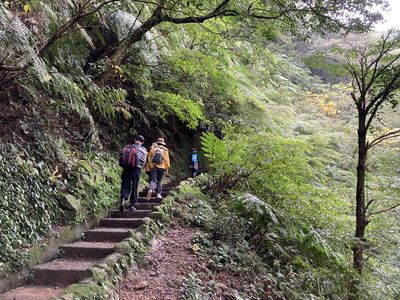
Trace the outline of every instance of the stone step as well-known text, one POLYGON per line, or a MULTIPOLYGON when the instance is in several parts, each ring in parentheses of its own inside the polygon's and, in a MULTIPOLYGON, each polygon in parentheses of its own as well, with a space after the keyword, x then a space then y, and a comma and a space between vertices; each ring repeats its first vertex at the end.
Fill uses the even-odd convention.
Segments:
POLYGON ((102 258, 114 252, 114 247, 115 243, 111 242, 93 242, 86 241, 82 242, 76 242, 72 244, 68 244, 60 246, 60 250, 62 251, 62 257, 68 257, 91 258, 102 258))
POLYGON ((99 227, 101 228, 92 229, 85 232, 85 241, 90 242, 119 242, 129 236, 129 229, 127 228, 113 228, 99 227))
POLYGON ((138 197, 137 202, 140 203, 155 203, 157 204, 161 203, 162 199, 156 198, 157 197, 152 197, 152 198, 148 200, 144 197, 138 197))
POLYGON ((36 266, 32 271, 33 278, 33 282, 38 285, 51 285, 49 286, 61 285, 65 286, 73 283, 77 283, 84 278, 90 276, 89 269, 96 263, 96 259, 69 259, 64 258, 60 259, 57 259, 47 263, 36 266))
POLYGON ((153 210, 156 205, 159 205, 156 203, 151 203, 148 202, 144 203, 137 203, 135 206, 136 209, 139 210, 153 210))
MULTIPOLYGON (((165 192, 169 192, 175 189, 175 187, 167 186, 162 186, 162 191, 165 192)), ((142 190, 147 192, 149 189, 148 187, 147 187, 142 190)))
POLYGON ((123 228, 135 228, 143 224, 143 219, 139 218, 104 218, 100 220, 100 227, 123 228))
POLYGON ((0 299, 3 300, 47 300, 53 297, 58 297, 63 291, 63 287, 39 286, 24 286, 11 290, 3 294, 0 294, 0 299))
POLYGON ((152 210, 136 210, 132 212, 131 212, 128 210, 121 212, 118 210, 114 210, 112 211, 111 212, 111 218, 143 218, 147 216, 151 211, 152 210))
MULTIPOLYGON (((147 191, 143 191, 139 192, 139 197, 146 197, 147 195, 147 191)), ((164 191, 162 191, 161 195, 163 196, 161 197, 166 197, 168 194, 168 192, 164 191)), ((155 195, 157 194, 153 192, 153 197, 157 196, 155 195)))
POLYGON ((180 185, 180 181, 171 181, 165 184, 163 184, 163 186, 174 187, 174 188, 180 185))

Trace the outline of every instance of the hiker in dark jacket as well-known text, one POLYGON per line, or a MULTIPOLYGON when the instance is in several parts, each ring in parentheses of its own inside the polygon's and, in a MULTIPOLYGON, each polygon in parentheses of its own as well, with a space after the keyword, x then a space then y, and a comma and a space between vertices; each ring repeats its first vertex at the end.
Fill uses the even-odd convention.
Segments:
POLYGON ((141 135, 136 136, 134 144, 131 144, 124 147, 120 154, 120 166, 123 167, 122 175, 121 192, 120 211, 124 211, 124 202, 130 198, 130 211, 136 210, 134 206, 137 202, 138 192, 138 188, 141 170, 144 165, 146 161, 147 151, 142 145, 144 142, 144 137, 141 135))
POLYGON ((193 178, 194 178, 198 175, 197 174, 199 167, 199 163, 198 154, 195 148, 192 148, 191 155, 190 153, 189 160, 189 168, 191 169, 192 177, 193 178))

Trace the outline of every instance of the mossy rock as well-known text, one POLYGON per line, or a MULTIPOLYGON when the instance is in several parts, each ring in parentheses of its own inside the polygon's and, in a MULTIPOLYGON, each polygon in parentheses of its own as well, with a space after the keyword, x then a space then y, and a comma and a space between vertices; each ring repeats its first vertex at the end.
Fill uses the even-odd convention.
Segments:
POLYGON ((311 135, 315 133, 316 131, 316 129, 312 127, 308 124, 300 123, 302 124, 297 123, 299 124, 295 124, 293 128, 293 132, 296 134, 305 135, 311 135))
POLYGON ((107 290, 103 287, 96 284, 74 284, 69 286, 63 291, 67 294, 74 294, 73 299, 78 299, 82 300, 87 299, 105 299, 103 300, 109 299, 109 294, 107 290))
POLYGON ((101 269, 108 270, 109 268, 105 261, 103 260, 102 260, 98 262, 92 267, 95 267, 101 269))
POLYGON ((152 221, 152 219, 148 217, 144 217, 146 218, 143 218, 143 221, 145 225, 150 225, 152 221))
POLYGON ((70 293, 65 293, 60 296, 56 298, 51 298, 48 300, 76 300, 76 297, 75 299, 74 294, 70 293))
POLYGON ((149 212, 148 217, 154 220, 162 220, 164 219, 164 215, 160 212, 157 212, 155 211, 150 213, 149 212))
POLYGON ((121 242, 114 246, 114 250, 117 252, 122 254, 131 252, 132 250, 128 242, 126 241, 122 241, 124 242, 121 242))
POLYGON ((96 184, 90 176, 86 174, 82 174, 82 179, 83 183, 92 187, 95 187, 96 185, 96 184))
POLYGON ((141 241, 141 237, 142 238, 140 234, 139 234, 134 230, 129 230, 128 233, 128 237, 130 238, 134 238, 138 240, 139 241, 141 241))
POLYGON ((80 168, 84 170, 89 174, 90 174, 94 173, 94 169, 92 167, 89 163, 90 162, 86 161, 82 160, 84 161, 80 161, 78 165, 79 167, 80 168))
POLYGON ((115 253, 108 255, 105 259, 105 263, 110 266, 111 265, 115 264, 116 263, 122 259, 123 259, 124 256, 120 253, 115 253))
POLYGON ((100 282, 107 281, 108 277, 107 270, 103 269, 105 268, 92 267, 90 270, 92 276, 92 280, 97 283, 100 282))
POLYGON ((144 224, 140 225, 140 226, 136 228, 137 233, 139 233, 142 238, 143 239, 148 231, 148 226, 145 224, 144 224))
POLYGON ((82 206, 81 208, 80 200, 78 199, 74 196, 70 194, 64 194, 66 195, 62 195, 59 200, 60 205, 64 210, 76 212, 81 210, 82 206))
POLYGON ((76 188, 80 188, 80 189, 84 188, 84 186, 80 178, 73 177, 72 179, 68 181, 68 183, 71 187, 76 188))

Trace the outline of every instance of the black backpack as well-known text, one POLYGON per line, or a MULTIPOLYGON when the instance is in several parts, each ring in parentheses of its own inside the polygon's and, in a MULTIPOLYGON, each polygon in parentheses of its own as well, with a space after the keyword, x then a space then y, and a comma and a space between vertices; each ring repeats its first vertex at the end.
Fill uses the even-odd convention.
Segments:
POLYGON ((134 144, 130 144, 130 145, 125 146, 121 152, 120 151, 119 164, 122 167, 136 167, 137 163, 137 158, 136 154, 137 150, 136 146, 134 144))

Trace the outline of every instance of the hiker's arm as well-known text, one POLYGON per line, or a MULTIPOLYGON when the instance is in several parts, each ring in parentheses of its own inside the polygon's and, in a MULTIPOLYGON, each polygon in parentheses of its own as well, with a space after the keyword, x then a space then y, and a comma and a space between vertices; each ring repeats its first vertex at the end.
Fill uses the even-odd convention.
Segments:
POLYGON ((147 152, 146 159, 146 164, 148 164, 150 160, 149 159, 150 154, 151 150, 151 148, 149 152, 147 152))
POLYGON ((147 162, 147 159, 148 153, 146 149, 144 149, 144 153, 145 153, 144 157, 142 157, 142 161, 141 162, 143 167, 147 162))
POLYGON ((166 169, 167 171, 170 167, 169 151, 166 151, 165 156, 165 161, 166 169))
POLYGON ((153 149, 150 149, 150 150, 147 155, 147 161, 150 165, 152 158, 154 152, 153 151, 153 149))

